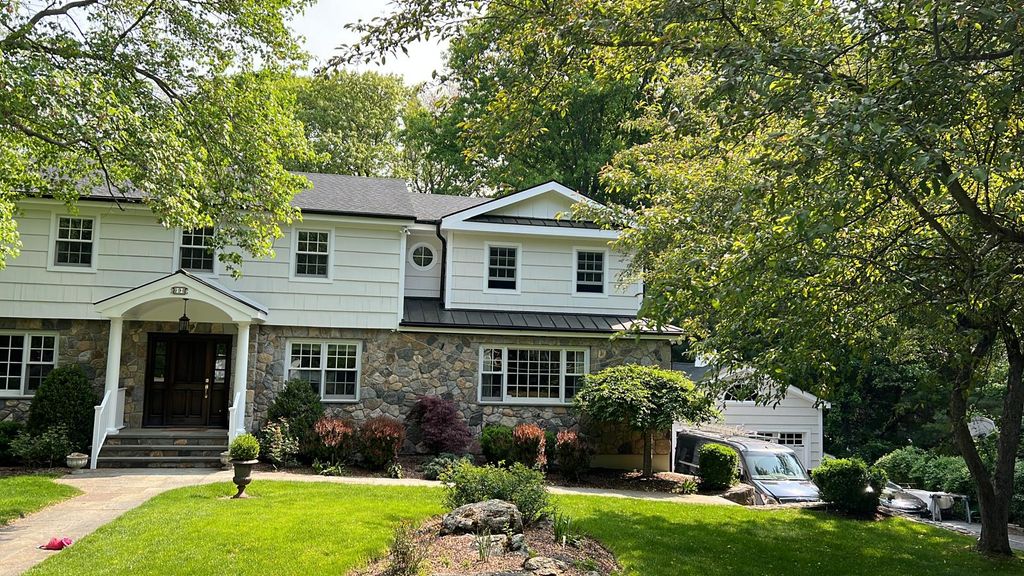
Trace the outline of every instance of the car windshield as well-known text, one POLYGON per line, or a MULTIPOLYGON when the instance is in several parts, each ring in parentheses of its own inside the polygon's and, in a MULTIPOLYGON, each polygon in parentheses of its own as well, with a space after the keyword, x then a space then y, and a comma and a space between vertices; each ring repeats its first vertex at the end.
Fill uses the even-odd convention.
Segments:
POLYGON ((752 478, 758 480, 807 480, 806 474, 799 462, 792 453, 785 452, 755 452, 746 454, 746 461, 751 472, 752 478))

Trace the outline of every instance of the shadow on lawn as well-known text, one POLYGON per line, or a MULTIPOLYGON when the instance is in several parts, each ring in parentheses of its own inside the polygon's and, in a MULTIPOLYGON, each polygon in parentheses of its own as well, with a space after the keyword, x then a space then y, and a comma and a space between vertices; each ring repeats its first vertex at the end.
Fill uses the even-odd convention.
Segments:
POLYGON ((610 548, 628 572, 650 576, 723 576, 769 574, 802 575, 915 575, 940 576, 1024 574, 1024 560, 991 561, 971 551, 973 541, 969 538, 901 520, 870 522, 839 518, 818 512, 802 511, 771 512, 742 509, 689 506, 683 511, 676 506, 674 511, 640 505, 626 512, 590 507, 578 516, 582 528, 610 548))

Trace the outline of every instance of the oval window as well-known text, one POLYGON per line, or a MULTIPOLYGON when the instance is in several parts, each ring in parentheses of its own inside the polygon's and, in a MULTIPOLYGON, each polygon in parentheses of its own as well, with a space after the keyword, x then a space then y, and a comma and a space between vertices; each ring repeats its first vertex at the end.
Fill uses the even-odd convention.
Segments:
POLYGON ((423 269, 428 269, 434 264, 434 253, 430 246, 423 244, 421 244, 414 247, 411 254, 412 263, 418 268, 423 269))

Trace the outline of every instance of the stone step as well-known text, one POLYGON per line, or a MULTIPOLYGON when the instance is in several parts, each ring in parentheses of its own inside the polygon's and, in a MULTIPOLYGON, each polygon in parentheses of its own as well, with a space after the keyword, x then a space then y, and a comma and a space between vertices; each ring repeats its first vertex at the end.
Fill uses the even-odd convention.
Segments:
POLYGON ((180 445, 105 445, 100 452, 100 457, 147 457, 156 459, 168 457, 180 457, 189 456, 209 458, 219 458, 221 453, 227 450, 227 445, 216 446, 210 445, 192 445, 188 446, 180 445))
POLYGON ((223 430, 203 431, 147 430, 122 430, 119 434, 108 436, 104 446, 151 446, 155 445, 164 446, 222 446, 227 444, 227 432, 223 430))
POLYGON ((167 456, 159 457, 137 456, 101 456, 97 460, 97 466, 103 468, 221 468, 219 457, 197 456, 167 456))

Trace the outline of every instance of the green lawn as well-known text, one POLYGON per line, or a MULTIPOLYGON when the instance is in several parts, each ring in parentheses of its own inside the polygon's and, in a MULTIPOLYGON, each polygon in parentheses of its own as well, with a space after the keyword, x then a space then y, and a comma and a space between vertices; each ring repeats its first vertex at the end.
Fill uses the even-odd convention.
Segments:
POLYGON ((81 493, 75 487, 54 483, 52 475, 30 475, 22 476, 0 477, 0 526, 5 525, 23 516, 81 493))
MULTIPOLYGON (((30 575, 89 574, 217 575, 222 574, 330 574, 339 576, 386 547, 394 524, 402 518, 423 518, 441 511, 439 490, 431 488, 366 486, 320 483, 257 482, 248 489, 255 497, 241 502, 225 499, 234 489, 226 484, 179 489, 157 497, 38 566, 30 575)), ((990 561, 970 552, 971 539, 900 520, 869 523, 844 520, 810 512, 762 512, 735 507, 720 507, 583 496, 558 496, 557 503, 618 555, 628 574, 637 576, 732 575, 813 575, 915 576, 1024 574, 1024 560, 990 561)))

